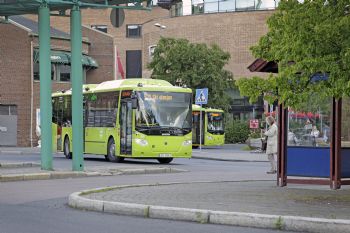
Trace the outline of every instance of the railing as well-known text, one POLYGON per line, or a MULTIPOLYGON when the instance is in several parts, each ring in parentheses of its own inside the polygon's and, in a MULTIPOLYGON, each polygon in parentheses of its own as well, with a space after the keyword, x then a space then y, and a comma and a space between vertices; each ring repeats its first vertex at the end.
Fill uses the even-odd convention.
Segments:
MULTIPOLYGON (((192 4, 191 6, 192 14, 216 13, 221 12, 235 12, 263 10, 272 10, 276 8, 281 0, 192 0, 192 4)), ((177 14, 172 14, 172 16, 182 16, 177 14)), ((189 7, 184 3, 183 8, 189 7)))

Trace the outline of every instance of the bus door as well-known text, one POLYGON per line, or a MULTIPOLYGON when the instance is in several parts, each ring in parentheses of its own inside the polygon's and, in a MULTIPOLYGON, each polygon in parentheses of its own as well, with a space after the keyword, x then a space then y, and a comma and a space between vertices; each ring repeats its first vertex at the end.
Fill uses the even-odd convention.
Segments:
MULTIPOLYGON (((194 111, 192 114, 192 123, 193 121, 192 128, 192 143, 196 145, 199 145, 200 143, 200 112, 198 111, 194 111)), ((201 140, 203 145, 204 143, 204 122, 205 124, 204 119, 205 112, 203 110, 202 113, 202 135, 201 140)))
POLYGON ((88 121, 87 122, 88 118, 88 111, 89 111, 87 103, 87 96, 84 95, 83 98, 83 150, 85 154, 86 152, 86 145, 85 140, 86 142, 86 129, 88 121))
POLYGON ((57 112, 54 114, 57 114, 56 118, 57 120, 57 151, 61 151, 63 150, 62 145, 62 129, 64 108, 64 104, 63 97, 59 97, 58 99, 57 108, 57 112))
POLYGON ((126 98, 128 99, 121 99, 120 118, 119 116, 120 122, 120 154, 125 155, 131 155, 132 151, 132 103, 131 98, 126 98))

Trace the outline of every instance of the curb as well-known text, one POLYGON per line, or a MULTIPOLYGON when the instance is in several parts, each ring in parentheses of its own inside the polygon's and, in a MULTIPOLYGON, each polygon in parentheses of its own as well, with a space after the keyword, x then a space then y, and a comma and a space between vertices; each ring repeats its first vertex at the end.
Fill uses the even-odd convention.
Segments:
POLYGON ((26 162, 22 163, 0 163, 0 168, 18 168, 35 167, 39 167, 40 165, 40 163, 26 162))
POLYGON ((317 233, 339 232, 350 233, 350 220, 340 219, 328 219, 293 216, 286 216, 238 212, 216 211, 202 209, 180 208, 176 207, 158 206, 142 204, 115 202, 89 199, 82 196, 88 194, 96 192, 101 192, 118 189, 135 187, 148 186, 163 185, 180 184, 178 183, 167 183, 165 184, 155 184, 131 185, 115 186, 82 191, 73 193, 69 196, 68 205, 73 208, 116 214, 138 216, 148 218, 152 218, 174 220, 186 221, 215 224, 240 226, 245 227, 252 227, 292 231, 303 231, 317 233))
POLYGON ((211 160, 220 161, 237 162, 262 162, 264 163, 269 161, 265 160, 267 161, 255 160, 250 160, 234 159, 227 159, 217 158, 209 157, 193 156, 192 154, 192 158, 194 159, 211 160))
POLYGON ((119 175, 125 175, 148 174, 171 173, 186 172, 186 170, 170 168, 147 168, 145 169, 118 169, 114 171, 100 172, 93 171, 83 172, 65 171, 49 172, 45 172, 13 174, 8 174, 0 175, 0 182, 24 181, 33 180, 37 180, 60 179, 72 178, 87 177, 108 176, 119 175))

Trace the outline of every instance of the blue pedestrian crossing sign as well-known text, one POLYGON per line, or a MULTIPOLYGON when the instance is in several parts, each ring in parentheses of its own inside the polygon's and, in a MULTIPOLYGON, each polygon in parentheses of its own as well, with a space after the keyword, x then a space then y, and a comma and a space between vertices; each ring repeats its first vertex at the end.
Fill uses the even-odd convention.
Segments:
POLYGON ((204 88, 202 89, 196 89, 195 102, 195 104, 201 105, 202 104, 207 104, 208 102, 208 88, 204 88))

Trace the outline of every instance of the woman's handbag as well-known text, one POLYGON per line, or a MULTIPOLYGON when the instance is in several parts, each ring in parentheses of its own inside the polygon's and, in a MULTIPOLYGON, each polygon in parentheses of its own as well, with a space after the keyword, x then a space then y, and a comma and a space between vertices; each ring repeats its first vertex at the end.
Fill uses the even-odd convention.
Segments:
POLYGON ((265 139, 261 139, 262 141, 262 145, 261 149, 262 151, 266 151, 267 146, 267 142, 268 136, 266 136, 265 139))

